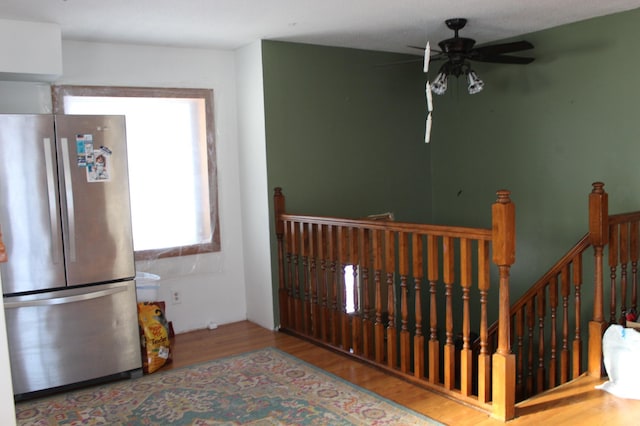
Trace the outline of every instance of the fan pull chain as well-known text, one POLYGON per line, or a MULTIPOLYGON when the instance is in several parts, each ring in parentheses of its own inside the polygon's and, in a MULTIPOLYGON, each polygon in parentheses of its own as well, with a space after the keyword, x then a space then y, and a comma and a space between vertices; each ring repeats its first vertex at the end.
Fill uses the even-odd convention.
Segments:
POLYGON ((424 73, 427 73, 429 68, 430 54, 430 44, 431 43, 427 42, 425 50, 424 63, 423 69, 424 73))
MULTIPOLYGON (((432 96, 431 86, 429 81, 427 79, 425 90, 427 105, 428 114, 426 119, 425 130, 425 143, 430 143, 430 138, 432 123, 432 115, 431 113, 433 109, 432 96)), ((427 73, 429 68, 430 54, 430 44, 431 43, 427 42, 425 50, 424 67, 424 73, 427 73)))

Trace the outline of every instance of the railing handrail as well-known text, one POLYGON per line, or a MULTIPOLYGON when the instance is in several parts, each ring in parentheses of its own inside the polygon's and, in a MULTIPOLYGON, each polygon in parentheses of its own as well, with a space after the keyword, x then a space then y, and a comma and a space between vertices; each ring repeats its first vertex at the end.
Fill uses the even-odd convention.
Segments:
POLYGON ((634 212, 629 212, 612 215, 609 215, 608 222, 609 225, 613 225, 628 222, 636 221, 640 221, 640 211, 632 211, 634 212))
POLYGON ((280 214, 279 218, 286 221, 303 222, 313 224, 339 226, 350 226, 348 227, 405 232, 414 232, 422 234, 429 234, 440 236, 458 238, 463 238, 490 241, 492 237, 492 229, 455 226, 439 225, 392 221, 385 221, 366 219, 352 219, 327 216, 319 216, 288 214, 280 214))

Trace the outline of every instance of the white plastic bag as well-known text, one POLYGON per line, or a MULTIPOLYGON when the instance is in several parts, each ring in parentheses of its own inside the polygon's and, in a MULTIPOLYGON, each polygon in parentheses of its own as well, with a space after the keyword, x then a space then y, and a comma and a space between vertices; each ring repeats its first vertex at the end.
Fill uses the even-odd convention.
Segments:
POLYGON ((625 328, 619 325, 611 325, 605 332, 603 338, 603 353, 605 369, 608 375, 608 381, 596 387, 597 389, 601 389, 621 398, 634 399, 640 399, 640 369, 638 365, 640 362, 640 332, 630 328, 625 328))

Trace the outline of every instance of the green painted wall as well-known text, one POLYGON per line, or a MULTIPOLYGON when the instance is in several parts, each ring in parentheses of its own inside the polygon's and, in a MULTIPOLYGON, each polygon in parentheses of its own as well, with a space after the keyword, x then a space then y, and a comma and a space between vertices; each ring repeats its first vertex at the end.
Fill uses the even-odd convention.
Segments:
MULTIPOLYGON (((467 95, 465 80, 451 81, 447 94, 435 98, 432 150, 433 218, 435 222, 475 226, 490 226, 490 205, 495 199, 495 191, 504 188, 511 190, 516 207, 517 247, 516 264, 512 270, 512 302, 522 293, 588 231, 588 197, 592 182, 603 181, 609 194, 611 214, 640 209, 640 168, 637 163, 640 158, 640 90, 638 81, 640 26, 640 9, 629 12, 585 21, 523 36, 537 47, 532 52, 536 59, 530 66, 479 64, 473 66, 485 83, 485 90, 477 95, 467 95)), ((592 277, 585 274, 585 282, 592 282, 592 277)))
POLYGON ((395 212, 397 220, 422 222, 431 220, 431 196, 430 147, 423 142, 425 113, 424 86, 426 80, 419 58, 407 55, 290 43, 264 41, 263 46, 263 64, 268 176, 269 188, 282 187, 287 200, 287 210, 293 213, 355 217, 390 211, 395 212), (391 64, 408 58, 419 60, 410 64, 391 64))

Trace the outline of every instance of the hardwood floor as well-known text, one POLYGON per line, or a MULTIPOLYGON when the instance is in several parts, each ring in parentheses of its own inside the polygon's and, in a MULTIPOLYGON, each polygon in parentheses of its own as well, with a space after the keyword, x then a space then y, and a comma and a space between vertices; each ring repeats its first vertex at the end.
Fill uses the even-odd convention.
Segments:
MULTIPOLYGON (((505 424, 474 408, 462 405, 450 399, 386 374, 377 369, 284 333, 270 331, 247 321, 219 326, 216 330, 200 330, 177 335, 173 347, 173 362, 163 369, 171 369, 271 346, 275 347, 371 391, 448 425, 469 425, 480 426, 505 424)), ((620 399, 593 387, 603 381, 582 377, 548 393, 520 403, 517 409, 517 418, 507 423, 511 425, 618 425, 637 424, 640 418, 640 401, 620 399)))

